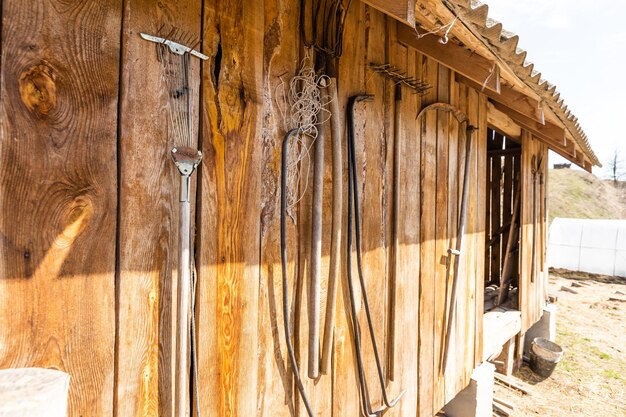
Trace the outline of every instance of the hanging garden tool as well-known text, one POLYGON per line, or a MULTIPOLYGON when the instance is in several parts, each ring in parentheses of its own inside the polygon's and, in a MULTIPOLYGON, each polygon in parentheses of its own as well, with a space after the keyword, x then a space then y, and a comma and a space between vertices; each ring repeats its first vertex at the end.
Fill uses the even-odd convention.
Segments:
POLYGON ((357 171, 356 166, 354 111, 356 103, 373 100, 373 95, 358 95, 348 98, 348 133, 347 137, 348 165, 348 228, 346 249, 347 253, 347 283, 349 291, 352 325, 357 361, 362 406, 364 413, 368 416, 375 416, 379 415, 388 408, 394 407, 405 393, 403 390, 394 400, 389 400, 386 389, 382 365, 375 334, 364 277, 362 264, 360 218, 357 171), (357 269, 370 338, 374 354, 379 382, 384 404, 380 409, 374 411, 370 400, 361 348, 361 340, 354 290, 352 282, 352 230, 354 220, 354 233, 356 249, 357 269))
MULTIPOLYGON (((188 342, 190 331, 190 320, 189 315, 192 274, 191 243, 191 213, 190 204, 191 176, 201 161, 202 155, 197 148, 194 127, 192 102, 198 99, 198 80, 191 76, 191 56, 206 60, 207 56, 182 43, 175 42, 168 38, 178 35, 188 43, 191 42, 191 37, 174 30, 164 38, 141 33, 141 38, 157 43, 157 55, 164 68, 164 80, 167 91, 168 133, 170 141, 173 145, 171 149, 171 157, 180 175, 179 204, 179 252, 177 318, 176 345, 175 396, 175 416, 180 417, 188 416, 189 381, 188 342)), ((195 353, 195 339, 192 331, 191 340, 191 352, 195 353)), ((190 318, 193 327, 193 311, 190 318)), ((195 357, 193 362, 196 367, 195 357)), ((197 389, 197 377, 195 383, 197 389)))
MULTIPOLYGON (((326 88, 327 96, 324 102, 329 104, 331 116, 332 162, 333 195, 332 202, 332 222, 330 263, 323 342, 321 372, 326 375, 330 369, 338 277, 340 269, 340 250, 342 199, 342 170, 341 141, 342 137, 337 90, 337 78, 338 60, 342 53, 342 42, 345 19, 352 0, 301 0, 301 29, 305 45, 316 50, 316 69, 329 77, 329 82, 326 88)), ((308 372, 309 378, 317 378, 319 374, 319 335, 320 319, 322 212, 324 135, 322 126, 325 121, 321 120, 318 130, 319 134, 315 144, 315 156, 312 205, 312 233, 309 301, 309 329, 308 372)))
POLYGON ((533 155, 531 159, 531 169, 533 184, 533 190, 532 194, 533 202, 532 239, 531 269, 530 280, 532 282, 536 282, 535 277, 537 272, 536 261, 537 237, 537 216, 538 218, 537 209, 538 202, 537 195, 537 183, 543 184, 543 178, 542 165, 543 159, 541 155, 537 156, 533 155))
POLYGON ((281 265, 282 279, 282 288, 283 320, 286 344, 292 371, 295 379, 296 385, 301 397, 309 417, 314 417, 315 415, 305 390, 297 362, 293 345, 290 319, 291 309, 289 303, 287 267, 287 251, 286 247, 287 237, 286 233, 288 197, 287 187, 289 159, 289 147, 290 143, 297 135, 301 134, 300 129, 292 129, 286 135, 282 144, 281 169, 281 195, 280 228, 281 265))
MULTIPOLYGON (((459 217, 457 227, 457 235, 455 248, 449 248, 448 253, 449 257, 454 256, 452 287, 449 308, 446 319, 446 328, 444 349, 442 353, 441 370, 444 374, 447 366, 448 357, 451 337, 452 323, 456 307, 457 290, 459 277, 460 259, 465 230, 468 204, 469 183, 473 141, 473 134, 477 129, 470 124, 469 117, 464 113, 452 105, 445 103, 434 103, 421 110, 417 116, 415 121, 419 121, 428 111, 445 111, 451 113, 456 119, 460 125, 466 124, 466 139, 465 162, 462 193, 460 205, 459 217)), ((446 280, 447 280, 449 267, 451 263, 449 258, 447 266, 446 280)))

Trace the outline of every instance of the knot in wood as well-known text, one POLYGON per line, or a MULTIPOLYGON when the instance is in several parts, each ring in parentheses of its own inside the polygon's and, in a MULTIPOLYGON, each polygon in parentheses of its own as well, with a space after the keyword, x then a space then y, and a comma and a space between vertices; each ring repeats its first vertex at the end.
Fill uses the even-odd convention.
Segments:
POLYGON ((20 75, 18 86, 20 95, 23 102, 30 111, 43 116, 47 115, 56 105, 57 100, 56 87, 52 69, 47 64, 43 63, 31 67, 20 75))

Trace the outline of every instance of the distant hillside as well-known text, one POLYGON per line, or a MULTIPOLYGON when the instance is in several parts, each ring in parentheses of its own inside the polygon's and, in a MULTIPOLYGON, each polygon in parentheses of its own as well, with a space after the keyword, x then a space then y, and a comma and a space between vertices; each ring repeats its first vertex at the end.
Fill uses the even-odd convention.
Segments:
POLYGON ((603 180, 591 174, 579 170, 567 169, 549 170, 548 193, 549 221, 556 217, 573 218, 615 218, 626 219, 626 185, 623 181, 616 188, 611 181, 603 180))

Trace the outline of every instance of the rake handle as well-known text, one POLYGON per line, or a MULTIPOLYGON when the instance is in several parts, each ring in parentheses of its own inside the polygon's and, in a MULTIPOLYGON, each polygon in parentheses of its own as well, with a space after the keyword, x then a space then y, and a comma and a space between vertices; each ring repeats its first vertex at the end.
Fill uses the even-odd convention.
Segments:
MULTIPOLYGON (((176 361, 175 386, 176 392, 175 400, 177 417, 187 417, 189 414, 188 404, 189 382, 189 366, 188 357, 189 347, 188 343, 189 335, 190 282, 191 278, 190 249, 190 225, 191 209, 189 201, 179 201, 179 250, 178 283, 177 324, 176 361)), ((181 184, 186 180, 188 186, 189 176, 181 176, 181 184)))
POLYGON ((330 261, 328 287, 322 351, 322 360, 320 370, 322 374, 326 375, 330 372, 333 346, 333 338, 336 310, 336 302, 341 260, 341 240, 343 185, 342 142, 343 137, 341 130, 342 124, 337 91, 337 78, 330 78, 330 83, 327 90, 330 94, 329 102, 331 118, 332 162, 332 184, 333 188, 332 201, 332 221, 330 261))
POLYGON ((321 302, 321 268, 322 246, 322 220, 324 161, 324 132, 323 123, 318 123, 318 135, 314 144, 314 161, 312 207, 311 246, 310 278, 309 297, 308 301, 309 311, 308 368, 308 377, 315 380, 319 375, 320 318, 321 302))

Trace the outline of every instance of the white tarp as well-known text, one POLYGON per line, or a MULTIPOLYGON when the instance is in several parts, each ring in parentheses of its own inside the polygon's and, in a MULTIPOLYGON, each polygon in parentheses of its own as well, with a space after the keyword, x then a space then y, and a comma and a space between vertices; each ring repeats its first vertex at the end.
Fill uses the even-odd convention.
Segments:
POLYGON ((576 271, 626 277, 626 220, 580 219, 555 218, 550 226, 548 252, 548 266, 576 271))

